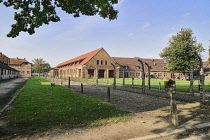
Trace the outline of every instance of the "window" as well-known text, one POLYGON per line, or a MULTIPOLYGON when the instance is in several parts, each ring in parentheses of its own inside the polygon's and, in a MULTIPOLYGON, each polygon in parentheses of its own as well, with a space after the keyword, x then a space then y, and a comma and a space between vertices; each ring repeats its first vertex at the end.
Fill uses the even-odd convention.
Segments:
POLYGON ((162 76, 162 73, 158 73, 158 76, 162 76))
POLYGON ((135 76, 135 73, 134 72, 130 72, 130 76, 135 76))
POLYGON ((22 74, 25 74, 24 70, 23 72, 22 70, 22 74))
POLYGON ((166 73, 164 73, 164 77, 167 77, 169 75, 166 73))
POLYGON ((100 61, 98 60, 97 60, 97 64, 98 66, 100 61))
POLYGON ((140 73, 136 73, 136 76, 140 76, 140 73))
POLYGON ((107 65, 107 60, 105 60, 105 65, 107 65))
POLYGON ((164 70, 167 70, 167 67, 163 67, 164 70))
POLYGON ((27 74, 30 74, 30 71, 27 71, 27 74))
POLYGON ((140 66, 137 66, 136 69, 139 70, 140 68, 140 66))
POLYGON ((101 60, 101 65, 103 65, 103 60, 101 60))

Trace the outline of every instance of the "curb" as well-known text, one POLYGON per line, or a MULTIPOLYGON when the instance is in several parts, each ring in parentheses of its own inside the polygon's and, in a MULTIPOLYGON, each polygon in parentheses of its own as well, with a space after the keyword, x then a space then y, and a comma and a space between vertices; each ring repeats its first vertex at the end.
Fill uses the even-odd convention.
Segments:
POLYGON ((157 134, 145 136, 131 139, 127 139, 130 140, 146 140, 158 138, 167 136, 171 135, 185 132, 189 130, 200 129, 210 127, 210 122, 206 122, 208 123, 204 123, 190 126, 190 125, 179 128, 172 130, 157 134))
POLYGON ((17 92, 19 93, 15 93, 17 94, 5 105, 3 109, 0 110, 0 114, 2 114, 13 102, 17 96, 18 96, 25 86, 24 86, 17 92))

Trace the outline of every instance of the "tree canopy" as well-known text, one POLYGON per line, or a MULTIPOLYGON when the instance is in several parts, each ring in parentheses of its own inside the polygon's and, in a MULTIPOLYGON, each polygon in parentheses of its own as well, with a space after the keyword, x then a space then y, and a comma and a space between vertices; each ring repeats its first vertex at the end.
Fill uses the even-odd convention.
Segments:
POLYGON ((32 60, 33 64, 33 72, 36 73, 41 73, 49 71, 51 69, 50 64, 43 60, 43 58, 36 58, 32 60))
POLYGON ((48 24, 51 22, 57 22, 61 20, 56 11, 57 11, 59 7, 60 9, 64 11, 68 14, 73 14, 74 17, 78 17, 81 15, 93 16, 98 14, 99 16, 103 18, 108 18, 109 20, 113 20, 117 18, 118 12, 118 11, 114 9, 113 4, 117 4, 119 0, 0 0, 0 3, 2 3, 7 7, 12 7, 18 11, 14 13, 14 20, 17 22, 11 26, 11 30, 7 35, 8 37, 12 37, 13 38, 18 36, 21 31, 26 32, 28 32, 30 35, 35 33, 35 28, 38 28, 44 24, 48 24))
POLYGON ((191 29, 184 29, 182 28, 180 32, 177 33, 177 35, 173 35, 169 40, 168 46, 164 48, 160 54, 160 58, 161 57, 167 60, 168 64, 168 67, 169 71, 181 73, 185 74, 186 71, 187 73, 190 69, 190 65, 191 63, 193 67, 196 67, 199 63, 199 61, 200 53, 204 51, 204 49, 201 43, 197 43, 197 41, 196 37, 192 37, 193 33, 191 29))

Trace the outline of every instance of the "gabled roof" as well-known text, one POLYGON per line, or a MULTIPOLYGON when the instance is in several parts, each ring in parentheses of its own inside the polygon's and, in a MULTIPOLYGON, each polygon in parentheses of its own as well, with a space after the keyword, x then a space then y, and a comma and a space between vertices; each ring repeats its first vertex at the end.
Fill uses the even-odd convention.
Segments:
POLYGON ((77 66, 86 64, 92 57, 96 55, 99 51, 103 49, 104 48, 100 48, 98 49, 97 49, 93 51, 87 53, 74 58, 67 61, 61 63, 56 66, 55 68, 61 68, 61 67, 63 68, 77 66))
MULTIPOLYGON (((141 66, 142 68, 140 61, 139 63, 138 58, 132 58, 116 57, 112 57, 116 63, 117 63, 123 66, 128 66, 128 70, 137 70, 137 67, 140 67, 141 70, 141 66)), ((164 59, 154 59, 140 58, 140 59, 143 63, 147 63, 150 67, 151 65, 151 71, 167 71, 167 69, 165 69, 167 65, 167 64, 164 59)), ((144 66, 145 70, 147 70, 147 66, 145 64, 144 66)))
POLYGON ((10 60, 9 59, 9 64, 14 65, 21 65, 23 63, 29 63, 26 59, 16 58, 9 58, 10 60))
POLYGON ((19 71, 15 69, 10 67, 7 65, 0 64, 0 68, 1 68, 14 71, 18 72, 19 71))

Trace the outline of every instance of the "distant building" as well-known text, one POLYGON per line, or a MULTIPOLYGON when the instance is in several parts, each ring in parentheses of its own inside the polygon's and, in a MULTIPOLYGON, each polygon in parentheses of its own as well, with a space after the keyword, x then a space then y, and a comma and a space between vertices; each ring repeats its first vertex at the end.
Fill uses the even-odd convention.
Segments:
POLYGON ((9 65, 8 67, 9 62, 9 58, 5 55, 0 52, 0 80, 11 79, 11 78, 15 78, 19 76, 19 71, 10 67, 9 65))
POLYGON ((150 78, 163 79, 185 79, 185 77, 183 74, 179 73, 173 73, 167 70, 167 64, 165 60, 163 59, 156 59, 138 58, 132 58, 116 57, 112 57, 115 62, 120 66, 120 73, 119 77, 122 78, 124 73, 125 78, 141 78, 142 76, 142 66, 140 62, 137 60, 139 59, 143 62, 144 66, 145 77, 148 78, 148 67, 149 65, 150 71, 150 78), (147 62, 148 66, 146 64, 147 62))
POLYGON ((24 59, 18 58, 9 58, 9 66, 19 71, 20 72, 20 76, 23 77, 30 77, 32 74, 32 63, 28 62, 24 57, 24 59))

